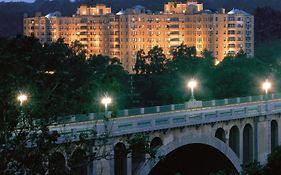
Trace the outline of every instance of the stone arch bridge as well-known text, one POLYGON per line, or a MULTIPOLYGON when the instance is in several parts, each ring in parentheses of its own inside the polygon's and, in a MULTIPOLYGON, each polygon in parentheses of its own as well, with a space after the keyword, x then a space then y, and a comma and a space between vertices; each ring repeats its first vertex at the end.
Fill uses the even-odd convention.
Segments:
POLYGON ((199 162, 203 170, 197 169, 198 174, 204 174, 204 167, 209 165, 213 166, 213 162, 219 161, 223 163, 214 163, 224 165, 227 161, 228 167, 224 167, 216 166, 217 169, 230 167, 239 172, 241 169, 241 164, 255 160, 265 163, 268 155, 275 147, 281 143, 281 121, 280 117, 281 111, 281 94, 271 94, 267 96, 254 96, 239 98, 216 100, 199 102, 195 101, 183 104, 175 104, 169 105, 118 111, 115 118, 103 121, 98 114, 76 115, 60 118, 59 122, 49 127, 51 131, 56 130, 62 134, 58 142, 62 143, 67 138, 71 138, 75 142, 81 133, 87 133, 94 125, 97 135, 102 135, 109 129, 111 138, 106 147, 113 155, 119 155, 112 159, 104 159, 94 160, 83 172, 83 174, 93 175, 127 175, 138 174, 143 175, 152 174, 175 174, 178 172, 187 172, 199 162), (125 150, 129 146, 123 141, 127 138, 138 133, 145 133, 149 135, 150 147, 156 150, 156 159, 149 159, 149 155, 142 155, 133 151, 128 156, 125 150), (163 156, 167 160, 169 165, 176 164, 168 169, 163 160, 163 156), (174 172, 167 172, 174 169, 174 172), (160 171, 165 169, 165 173, 160 171))

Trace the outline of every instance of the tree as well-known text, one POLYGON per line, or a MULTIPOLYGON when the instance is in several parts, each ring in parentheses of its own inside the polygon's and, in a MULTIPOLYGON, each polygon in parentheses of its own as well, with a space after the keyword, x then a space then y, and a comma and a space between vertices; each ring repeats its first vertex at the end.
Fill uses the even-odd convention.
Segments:
POLYGON ((280 174, 281 172, 281 164, 280 166, 281 158, 281 148, 280 146, 278 147, 272 151, 272 152, 268 157, 267 163, 265 167, 264 168, 265 175, 271 175, 280 174))
POLYGON ((146 56, 144 51, 143 50, 139 50, 136 55, 136 62, 134 68, 134 72, 135 70, 136 74, 145 74, 147 71, 147 56, 146 56))
POLYGON ((165 68, 165 64, 167 61, 167 59, 164 53, 163 54, 163 49, 161 47, 155 46, 148 52, 147 58, 149 62, 148 67, 148 72, 152 74, 159 74, 164 72, 165 68))
MULTIPOLYGON (((78 42, 70 47, 64 43, 62 39, 50 44, 41 45, 38 40, 32 37, 28 37, 18 36, 19 37, 8 39, 3 39, 0 45, 0 86, 1 84, 0 95, 1 99, 0 106, 0 118, 2 125, 0 128, 0 174, 14 174, 18 173, 41 174, 48 172, 52 174, 66 174, 71 173, 71 169, 77 169, 75 154, 71 165, 73 168, 62 167, 64 159, 58 154, 52 154, 52 152, 60 147, 57 143, 57 138, 60 137, 59 133, 49 131, 48 126, 54 122, 59 122, 56 117, 65 115, 90 112, 100 107, 99 100, 92 102, 101 96, 92 96, 103 90, 120 95, 116 100, 120 106, 125 105, 120 102, 126 100, 128 74, 123 68, 118 59, 101 56, 95 60, 91 59, 87 60, 83 51, 78 42), (28 94, 29 99, 24 106, 20 106, 16 99, 18 92, 23 92, 28 94), (28 159, 36 161, 36 164, 25 161, 28 159), (50 166, 46 166, 48 161, 50 166)), ((92 136, 80 135, 79 142, 74 143, 80 145, 92 143, 95 132, 93 128, 92 136)), ((88 154, 86 163, 97 158, 95 155, 88 154)), ((97 138, 100 140, 107 140, 104 138, 97 138)), ((67 146, 67 142, 62 146, 67 146)), ((102 145, 94 145, 99 147, 102 145)), ((70 150, 74 149, 69 147, 70 150)))

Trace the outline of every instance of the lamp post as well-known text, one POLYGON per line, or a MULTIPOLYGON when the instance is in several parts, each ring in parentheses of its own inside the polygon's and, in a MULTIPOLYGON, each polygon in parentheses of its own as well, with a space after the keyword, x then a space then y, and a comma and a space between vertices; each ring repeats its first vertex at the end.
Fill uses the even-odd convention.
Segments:
MULTIPOLYGON (((28 100, 28 96, 26 94, 22 93, 20 93, 17 97, 18 102, 19 100, 20 106, 21 107, 22 107, 24 103, 28 100)), ((20 120, 18 124, 19 127, 23 127, 26 123, 26 118, 25 120, 24 114, 21 108, 20 114, 21 112, 20 116, 20 120)))
POLYGON ((266 97, 268 93, 268 91, 271 87, 272 86, 271 83, 271 81, 270 83, 267 79, 264 83, 263 81, 262 88, 265 92, 266 97))
POLYGON ((111 97, 107 96, 106 96, 101 99, 101 103, 104 104, 105 108, 105 115, 107 118, 107 114, 108 112, 107 113, 108 107, 108 105, 111 104, 112 100, 111 97))
POLYGON ((26 94, 20 93, 22 94, 20 94, 17 96, 17 100, 20 102, 20 106, 22 106, 25 101, 27 101, 28 97, 26 94))
POLYGON ((197 81, 195 79, 191 79, 188 83, 187 85, 189 89, 190 87, 191 91, 191 99, 189 100, 195 100, 194 95, 194 88, 198 87, 197 86, 197 81))

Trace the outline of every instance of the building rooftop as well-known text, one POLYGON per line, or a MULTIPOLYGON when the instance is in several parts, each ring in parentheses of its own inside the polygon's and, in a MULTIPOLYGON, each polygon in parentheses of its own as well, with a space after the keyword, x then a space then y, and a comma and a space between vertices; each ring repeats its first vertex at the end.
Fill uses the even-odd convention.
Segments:
POLYGON ((57 17, 61 17, 61 12, 57 11, 50 13, 45 16, 46 18, 57 17))
POLYGON ((233 8, 232 10, 227 13, 227 14, 231 14, 229 15, 233 14, 237 14, 250 15, 250 14, 242 10, 237 9, 233 8))

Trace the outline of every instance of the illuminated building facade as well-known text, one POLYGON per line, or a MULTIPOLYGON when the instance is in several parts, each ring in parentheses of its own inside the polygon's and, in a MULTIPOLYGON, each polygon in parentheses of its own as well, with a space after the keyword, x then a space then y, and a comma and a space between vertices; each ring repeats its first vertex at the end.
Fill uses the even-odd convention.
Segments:
POLYGON ((81 5, 73 17, 62 17, 59 12, 52 13, 45 16, 38 14, 34 17, 24 17, 24 34, 28 36, 33 35, 39 39, 41 43, 51 42, 63 37, 65 42, 69 44, 77 40, 81 42, 85 47, 89 55, 100 54, 120 58, 125 69, 131 72, 135 63, 135 57, 138 50, 143 49, 146 53, 155 46, 159 46, 163 49, 165 54, 169 57, 171 49, 183 43, 189 46, 195 46, 199 57, 204 49, 210 50, 219 62, 227 55, 234 55, 242 49, 248 56, 254 56, 254 17, 243 10, 234 9, 228 12, 223 9, 213 12, 203 9, 203 4, 199 3, 194 0, 190 0, 186 3, 170 2, 164 5, 164 11, 154 13, 139 5, 130 9, 122 10, 114 15, 109 7, 102 4, 98 4, 94 6, 81 5))

